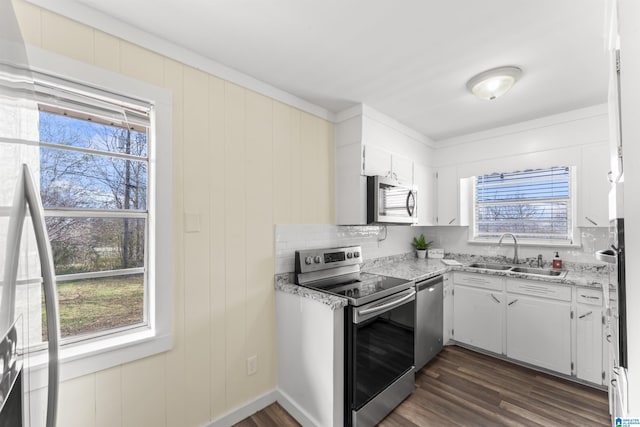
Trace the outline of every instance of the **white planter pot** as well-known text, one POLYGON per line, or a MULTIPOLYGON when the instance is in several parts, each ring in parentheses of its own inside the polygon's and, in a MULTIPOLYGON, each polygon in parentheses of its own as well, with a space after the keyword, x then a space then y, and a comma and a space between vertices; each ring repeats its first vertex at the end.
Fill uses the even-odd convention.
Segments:
POLYGON ((417 257, 421 259, 422 259, 426 258, 427 252, 427 250, 416 250, 417 257))

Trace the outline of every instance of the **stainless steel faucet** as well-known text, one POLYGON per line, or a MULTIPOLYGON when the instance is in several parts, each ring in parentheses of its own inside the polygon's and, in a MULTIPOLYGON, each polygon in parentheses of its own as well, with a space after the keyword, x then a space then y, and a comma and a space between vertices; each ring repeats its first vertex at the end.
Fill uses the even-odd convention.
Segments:
POLYGON ((519 263, 518 256, 518 244, 517 239, 515 235, 511 233, 503 233, 500 237, 498 242, 498 246, 500 246, 505 236, 510 236, 513 238, 514 242, 514 249, 513 264, 517 264, 519 263))

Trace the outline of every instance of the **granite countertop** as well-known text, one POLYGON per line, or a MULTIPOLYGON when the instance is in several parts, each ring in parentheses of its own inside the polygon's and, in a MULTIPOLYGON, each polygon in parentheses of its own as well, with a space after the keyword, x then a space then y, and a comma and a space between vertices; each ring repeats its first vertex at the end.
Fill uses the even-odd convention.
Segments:
POLYGON ((540 276, 528 274, 468 267, 469 262, 462 261, 460 266, 448 266, 442 263, 440 259, 405 259, 378 265, 374 267, 366 269, 366 272, 418 281, 430 278, 451 271, 460 271, 499 276, 541 281, 565 285, 600 288, 604 285, 609 283, 608 273, 599 271, 595 268, 586 268, 565 270, 566 274, 559 276, 540 276))
POLYGON ((394 277, 407 280, 421 281, 450 271, 450 267, 444 264, 438 259, 419 259, 414 257, 413 259, 404 259, 396 261, 391 261, 371 267, 365 267, 364 271, 375 274, 394 277))
MULTIPOLYGON (((566 274, 562 276, 539 276, 528 274, 468 267, 471 262, 496 262, 496 260, 474 257, 470 260, 468 256, 450 257, 446 258, 458 260, 462 265, 447 266, 438 259, 419 259, 412 255, 404 255, 366 262, 362 267, 363 272, 395 277, 400 279, 420 281, 452 271, 460 271, 540 281, 562 285, 596 288, 600 289, 609 282, 608 271, 602 265, 592 264, 567 264, 566 274)), ((293 273, 284 273, 275 275, 275 288, 280 291, 299 295, 306 298, 310 298, 328 306, 334 310, 339 309, 347 305, 347 299, 307 288, 294 284, 293 273)), ((527 263, 522 266, 529 266, 527 263)))
POLYGON ((332 310, 338 310, 348 305, 347 299, 323 292, 319 291, 295 284, 293 278, 293 273, 284 273, 275 275, 275 289, 283 292, 301 296, 300 297, 312 299, 327 306, 332 310))

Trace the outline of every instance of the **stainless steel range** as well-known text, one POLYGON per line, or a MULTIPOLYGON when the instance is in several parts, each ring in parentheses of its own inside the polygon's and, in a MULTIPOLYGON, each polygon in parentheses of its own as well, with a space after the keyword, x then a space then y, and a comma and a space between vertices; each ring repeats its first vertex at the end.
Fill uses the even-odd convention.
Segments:
POLYGON ((378 423, 413 391, 415 366, 414 357, 414 341, 416 298, 415 283, 411 281, 361 272, 362 252, 359 246, 295 251, 296 282, 300 285, 345 298, 349 304, 345 309, 345 426, 372 426, 378 423))

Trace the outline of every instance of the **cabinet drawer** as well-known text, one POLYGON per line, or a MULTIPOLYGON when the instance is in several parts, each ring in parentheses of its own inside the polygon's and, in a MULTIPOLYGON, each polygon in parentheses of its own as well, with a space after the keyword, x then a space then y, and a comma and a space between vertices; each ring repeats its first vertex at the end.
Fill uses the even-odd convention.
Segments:
POLYGON ((550 284, 540 281, 536 281, 513 279, 507 281, 507 292, 516 293, 527 295, 537 296, 554 299, 565 301, 571 301, 571 288, 567 286, 563 286, 550 284))
POLYGON ((577 293, 576 297, 577 303, 582 304, 592 305, 602 307, 603 303, 603 299, 602 290, 597 289, 576 288, 577 293))
POLYGON ((493 276, 485 274, 480 274, 460 272, 454 272, 453 279, 454 284, 471 286, 488 289, 499 290, 503 290, 503 278, 498 276, 493 276))

